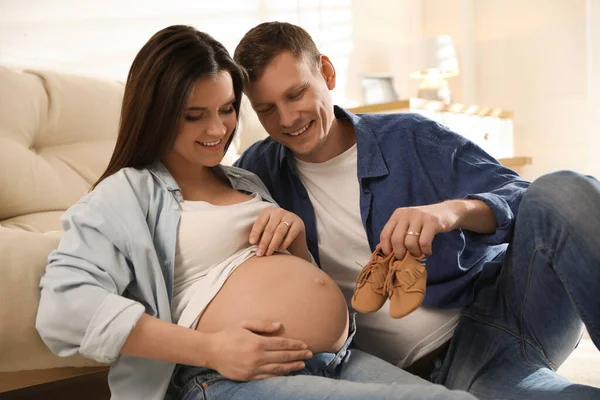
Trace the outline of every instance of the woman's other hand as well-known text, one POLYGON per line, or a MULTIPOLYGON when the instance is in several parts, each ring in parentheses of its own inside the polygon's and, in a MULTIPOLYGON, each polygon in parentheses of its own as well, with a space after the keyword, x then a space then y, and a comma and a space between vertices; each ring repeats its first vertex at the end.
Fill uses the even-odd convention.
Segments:
POLYGON ((274 334, 281 329, 281 323, 266 321, 245 321, 238 327, 225 329, 211 335, 209 363, 208 367, 217 371, 228 379, 239 381, 257 380, 275 376, 282 376, 305 367, 304 360, 311 358, 312 354, 303 341, 273 336, 264 336, 274 334))

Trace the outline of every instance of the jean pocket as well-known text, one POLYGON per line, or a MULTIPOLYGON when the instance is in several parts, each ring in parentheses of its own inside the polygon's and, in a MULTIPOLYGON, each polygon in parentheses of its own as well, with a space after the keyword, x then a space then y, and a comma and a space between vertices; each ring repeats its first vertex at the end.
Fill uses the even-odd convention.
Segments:
POLYGON ((182 366, 178 363, 175 367, 170 380, 170 387, 178 391, 181 390, 183 385, 179 382, 179 375, 181 367, 182 366))

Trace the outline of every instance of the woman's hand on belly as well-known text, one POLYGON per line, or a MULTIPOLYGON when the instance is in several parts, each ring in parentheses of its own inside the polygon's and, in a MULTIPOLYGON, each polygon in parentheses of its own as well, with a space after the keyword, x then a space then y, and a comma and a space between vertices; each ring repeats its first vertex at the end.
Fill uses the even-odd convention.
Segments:
POLYGON ((269 256, 276 251, 282 252, 287 249, 292 254, 305 260, 311 263, 311 258, 306 241, 306 235, 304 222, 296 214, 280 208, 269 207, 262 211, 253 225, 249 239, 249 243, 258 246, 256 254, 259 257, 264 255, 269 256))
POLYGON ((312 357, 311 351, 307 350, 307 346, 303 341, 273 336, 262 336, 276 334, 282 327, 280 323, 274 323, 267 321, 254 320, 244 322, 238 327, 224 329, 210 335, 208 367, 217 371, 228 379, 239 381, 245 381, 285 375, 305 367, 304 360, 312 357))

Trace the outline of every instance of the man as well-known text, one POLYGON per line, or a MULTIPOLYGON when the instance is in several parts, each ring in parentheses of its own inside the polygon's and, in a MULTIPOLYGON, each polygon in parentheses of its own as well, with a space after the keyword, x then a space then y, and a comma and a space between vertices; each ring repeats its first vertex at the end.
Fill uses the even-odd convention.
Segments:
POLYGON ((234 59, 247 70, 249 78, 244 90, 270 137, 251 146, 235 164, 258 174, 281 206, 298 214, 305 222, 310 250, 320 267, 334 278, 350 301, 356 277, 379 243, 385 254, 427 256, 428 283, 423 305, 409 316, 397 320, 390 318, 388 305, 373 314, 358 315, 357 345, 364 350, 450 388, 467 390, 481 398, 546 399, 571 397, 579 399, 600 398, 600 390, 568 382, 554 372, 576 346, 586 325, 597 348, 600 344, 600 297, 595 293, 600 282, 600 184, 595 179, 569 172, 552 173, 529 184, 468 140, 423 117, 409 114, 355 115, 332 104, 330 92, 336 85, 335 69, 329 57, 321 54, 306 30, 287 23, 270 22, 258 25, 246 34, 235 50, 234 59))

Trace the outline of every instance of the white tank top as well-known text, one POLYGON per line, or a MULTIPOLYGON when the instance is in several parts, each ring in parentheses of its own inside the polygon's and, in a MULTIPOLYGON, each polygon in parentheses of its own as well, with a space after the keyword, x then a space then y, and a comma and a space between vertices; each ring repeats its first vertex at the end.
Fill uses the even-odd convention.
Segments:
POLYGON ((259 214, 267 207, 275 207, 274 204, 264 201, 257 192, 250 200, 229 206, 217 206, 201 201, 183 201, 181 218, 178 230, 175 260, 174 279, 174 293, 172 305, 172 320, 181 326, 192 327, 208 304, 218 292, 230 274, 241 264, 255 254, 256 246, 249 245, 249 236, 251 229, 259 214))

